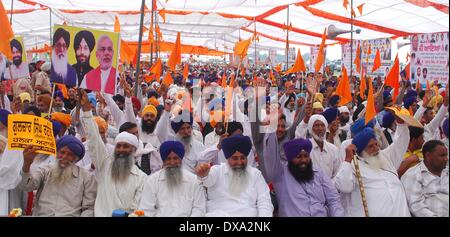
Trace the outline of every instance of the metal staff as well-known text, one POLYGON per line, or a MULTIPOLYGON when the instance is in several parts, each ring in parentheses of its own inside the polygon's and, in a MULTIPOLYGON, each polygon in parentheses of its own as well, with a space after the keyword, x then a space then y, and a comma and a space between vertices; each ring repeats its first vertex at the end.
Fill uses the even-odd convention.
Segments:
POLYGON ((353 160, 355 168, 355 173, 358 183, 360 191, 362 201, 364 209, 365 215, 365 217, 369 217, 369 214, 367 202, 364 188, 360 171, 359 167, 358 160, 354 154, 353 159, 353 160))

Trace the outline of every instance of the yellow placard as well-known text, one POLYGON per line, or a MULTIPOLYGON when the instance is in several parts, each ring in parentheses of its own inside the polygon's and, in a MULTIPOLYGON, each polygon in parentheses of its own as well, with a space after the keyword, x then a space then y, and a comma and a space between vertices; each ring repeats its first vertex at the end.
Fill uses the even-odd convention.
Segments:
POLYGON ((16 114, 11 114, 8 118, 8 149, 13 150, 22 150, 30 144, 37 148, 38 148, 37 153, 47 154, 52 155, 56 155, 56 145, 53 133, 53 126, 51 122, 43 118, 32 115, 16 114))

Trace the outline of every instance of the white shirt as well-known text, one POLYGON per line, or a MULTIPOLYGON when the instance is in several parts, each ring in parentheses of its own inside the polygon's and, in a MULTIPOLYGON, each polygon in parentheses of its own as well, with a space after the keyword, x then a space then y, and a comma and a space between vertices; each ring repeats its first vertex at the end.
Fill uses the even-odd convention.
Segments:
POLYGON ((8 190, 14 189, 20 182, 22 178, 21 173, 23 162, 23 154, 21 150, 8 150, 7 146, 2 154, 0 154, 0 216, 4 216, 8 215, 9 211, 9 203, 8 190))
POLYGON ((182 169, 182 183, 173 191, 169 189, 165 175, 166 170, 162 169, 146 178, 139 209, 144 211, 145 216, 152 217, 204 217, 206 210, 206 197, 204 188, 203 188, 195 175, 182 169))
POLYGON ((338 155, 338 149, 332 144, 324 140, 323 150, 322 152, 320 148, 315 140, 312 137, 310 140, 312 144, 312 148, 310 156, 315 167, 320 169, 332 180, 337 173, 341 162, 338 155))
POLYGON ((128 179, 125 184, 115 183, 111 177, 111 167, 114 158, 107 155, 107 151, 105 145, 101 139, 98 129, 93 119, 91 111, 82 113, 82 121, 87 137, 90 141, 88 144, 90 157, 98 173, 97 178, 98 185, 97 188, 97 196, 94 213, 96 217, 110 217, 115 209, 121 209, 127 211, 135 211, 138 207, 140 200, 145 178, 148 176, 144 173, 134 164, 131 170, 128 179))
POLYGON ((272 217, 273 213, 273 206, 271 201, 269 188, 260 171, 253 167, 247 166, 248 178, 249 179, 247 187, 241 194, 239 198, 237 198, 230 193, 230 184, 232 176, 232 171, 227 163, 213 166, 210 171, 208 176, 201 178, 203 184, 207 189, 207 199, 206 216, 237 217, 272 217))
POLYGON ((194 173, 195 168, 199 163, 203 163, 202 162, 199 155, 203 150, 204 152, 205 148, 203 144, 198 141, 193 137, 192 136, 192 140, 189 146, 190 146, 189 150, 185 151, 185 155, 182 161, 183 165, 184 168, 192 173, 194 173))
MULTIPOLYGON (((442 122, 445 118, 445 116, 448 112, 448 105, 447 107, 443 105, 442 105, 431 122, 425 125, 424 126, 424 141, 426 142, 430 140, 441 140, 440 138, 440 134, 439 127, 442 122)), ((427 109, 422 106, 420 106, 418 110, 416 112, 414 116, 419 122, 423 115, 426 110, 427 109)))
POLYGON ((28 65, 26 62, 22 62, 18 67, 13 64, 12 63, 10 67, 12 73, 10 73, 10 69, 8 68, 7 67, 4 74, 4 78, 7 79, 14 79, 14 80, 22 78, 29 78, 29 70, 28 65), (12 74, 12 78, 11 76, 12 74))
MULTIPOLYGON (((92 160, 90 156, 89 149, 89 145, 88 147, 89 141, 85 141, 83 144, 85 148, 85 154, 83 158, 75 164, 78 166, 85 169, 96 176, 97 176, 96 168, 95 170, 92 170, 91 163, 92 165, 92 160)), ((105 143, 106 147, 107 155, 109 156, 113 156, 114 154, 114 149, 115 149, 114 145, 112 145, 108 143, 105 143)))
POLYGON ((217 146, 220 140, 220 136, 214 131, 211 132, 205 136, 205 139, 204 144, 206 148, 209 148, 213 146, 217 146))
MULTIPOLYGON (((367 203, 369 211, 369 216, 374 217, 409 217, 410 213, 408 207, 405 192, 397 174, 397 170, 401 163, 406 152, 409 142, 409 131, 407 125, 403 124, 398 124, 396 134, 403 139, 396 139, 390 146, 383 150, 380 150, 379 157, 386 160, 389 166, 387 169, 376 169, 371 167, 361 160, 358 162, 366 196, 367 203)), ((343 205, 347 216, 356 217, 360 217, 365 216, 358 183, 355 174, 354 166, 348 162, 343 162, 334 180, 337 189, 343 198, 343 205)))
POLYGON ((407 200, 408 200, 409 208, 413 216, 420 217, 449 217, 449 170, 448 166, 443 170, 440 177, 435 175, 430 172, 423 162, 411 168, 402 176, 401 180, 405 189, 407 200))

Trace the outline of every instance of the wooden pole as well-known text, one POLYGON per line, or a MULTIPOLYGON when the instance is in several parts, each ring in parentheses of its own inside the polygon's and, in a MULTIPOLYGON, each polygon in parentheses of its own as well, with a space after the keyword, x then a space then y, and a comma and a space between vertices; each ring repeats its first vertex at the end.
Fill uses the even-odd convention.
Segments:
POLYGON ((360 191, 362 201, 365 215, 365 217, 369 217, 369 214, 367 202, 365 192, 361 175, 359 167, 358 160, 355 155, 354 157, 353 155, 353 160, 355 167, 355 173, 358 183, 360 191))
POLYGON ((289 29, 290 31, 289 27, 290 23, 289 25, 289 4, 287 7, 287 15, 286 32, 287 30, 286 39, 286 70, 288 70, 289 66, 289 29))
POLYGON ((140 60, 142 44, 143 27, 144 15, 145 11, 144 10, 145 4, 145 0, 142 0, 141 7, 140 23, 139 34, 138 48, 137 63, 136 67, 135 84, 135 88, 134 93, 136 97, 138 93, 139 77, 141 68, 140 67, 140 60))

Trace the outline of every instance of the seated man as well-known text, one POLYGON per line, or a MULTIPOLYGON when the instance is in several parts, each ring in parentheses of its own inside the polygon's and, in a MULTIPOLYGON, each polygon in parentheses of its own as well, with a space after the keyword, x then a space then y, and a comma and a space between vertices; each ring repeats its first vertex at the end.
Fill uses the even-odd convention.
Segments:
POLYGON ((75 165, 75 163, 83 158, 85 151, 83 144, 76 138, 70 135, 66 135, 56 141, 57 150, 57 161, 52 165, 48 165, 41 167, 30 173, 30 167, 36 155, 36 149, 29 145, 23 152, 24 159, 23 168, 23 177, 20 186, 23 190, 28 191, 37 190, 35 206, 33 210, 33 216, 55 216, 94 217, 94 205, 96 198, 97 184, 94 177, 86 170, 75 165))
POLYGON ((161 145, 160 150, 161 156, 164 163, 164 168, 148 177, 145 182, 139 209, 145 211, 145 216, 154 217, 200 217, 205 215, 206 207, 206 202, 205 191, 197 179, 195 175, 181 167, 184 154, 184 145, 177 141, 166 141, 161 145))
POLYGON ((288 141, 284 145, 284 152, 288 161, 288 165, 283 165, 281 161, 279 147, 276 134, 272 133, 267 135, 264 150, 264 160, 266 172, 269 181, 273 182, 279 206, 279 211, 278 216, 283 217, 324 217, 328 216, 335 217, 344 216, 344 210, 342 206, 338 192, 327 175, 313 164, 310 154, 313 148, 312 142, 307 139, 296 139, 288 141))
POLYGON ((260 171, 248 165, 247 164, 247 157, 252 147, 251 141, 249 137, 240 135, 235 135, 223 140, 221 146, 227 159, 227 163, 216 165, 211 168, 208 164, 203 164, 196 167, 196 173, 207 189, 207 203, 206 216, 221 216, 244 217, 272 217, 273 211, 273 207, 270 197, 269 188, 264 179, 260 171))
POLYGON ((406 195, 408 201, 409 209, 413 216, 420 217, 449 217, 449 179, 448 156, 448 151, 443 142, 436 140, 430 140, 424 144, 422 149, 424 160, 414 167, 408 170, 403 176, 401 180, 405 189, 406 195))

